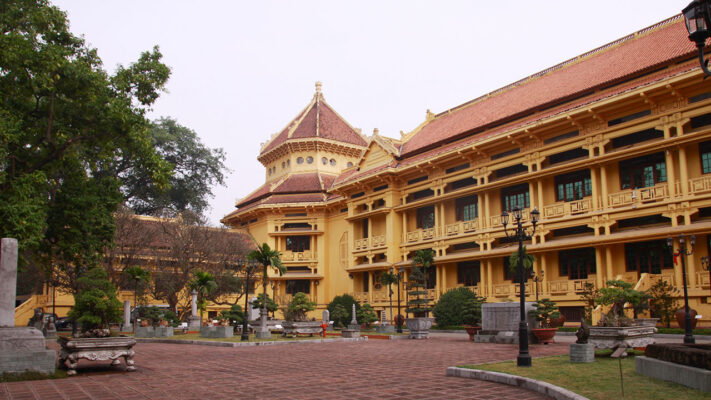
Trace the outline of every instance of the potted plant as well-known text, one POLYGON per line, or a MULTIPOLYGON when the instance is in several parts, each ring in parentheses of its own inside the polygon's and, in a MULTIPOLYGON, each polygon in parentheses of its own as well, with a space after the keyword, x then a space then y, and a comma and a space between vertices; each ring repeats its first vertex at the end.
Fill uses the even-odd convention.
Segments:
POLYGON ((303 334, 308 334, 312 336, 322 331, 321 325, 321 321, 310 321, 307 317, 307 312, 313 311, 316 307, 316 303, 311 301, 304 293, 298 292, 293 297, 292 301, 282 310, 286 319, 283 325, 283 336, 303 334))
POLYGON ((430 249, 417 250, 413 258, 412 267, 409 275, 408 290, 409 299, 407 305, 406 312, 413 314, 414 318, 406 318, 405 322, 410 332, 410 339, 425 339, 429 337, 429 331, 433 322, 433 318, 429 318, 429 312, 431 309, 429 306, 429 294, 427 290, 427 282, 428 270, 434 263, 434 252, 430 249))
POLYGON ((59 337, 58 342, 61 347, 58 357, 60 367, 64 366, 69 362, 69 375, 76 375, 76 369, 79 359, 104 360, 111 360, 113 365, 120 364, 119 358, 124 357, 127 371, 135 371, 132 348, 136 342, 135 338, 124 336, 112 336, 108 325, 122 318, 121 304, 117 297, 116 288, 108 279, 106 272, 101 267, 93 267, 86 274, 78 279, 78 290, 74 297, 74 305, 69 313, 69 317, 74 321, 78 322, 82 330, 78 337, 59 337))
POLYGON ((369 328, 372 323, 378 320, 377 315, 374 310, 372 306, 366 303, 361 306, 361 308, 356 313, 357 319, 363 326, 369 328))
POLYGON ((635 347, 643 347, 654 342, 653 336, 656 330, 655 326, 642 325, 637 323, 625 314, 625 304, 629 304, 633 311, 641 309, 640 303, 648 301, 649 297, 639 291, 632 289, 632 284, 619 280, 611 280, 606 282, 606 287, 599 289, 594 302, 600 305, 610 307, 608 314, 603 314, 597 326, 591 327, 589 342, 600 348, 635 347))
POLYGON ((547 298, 543 298, 533 304, 534 309, 529 310, 529 315, 534 316, 540 324, 540 328, 533 328, 532 332, 540 342, 544 344, 553 343, 555 334, 557 331, 557 327, 551 327, 551 320, 560 317, 560 313, 557 308, 556 303, 547 298))

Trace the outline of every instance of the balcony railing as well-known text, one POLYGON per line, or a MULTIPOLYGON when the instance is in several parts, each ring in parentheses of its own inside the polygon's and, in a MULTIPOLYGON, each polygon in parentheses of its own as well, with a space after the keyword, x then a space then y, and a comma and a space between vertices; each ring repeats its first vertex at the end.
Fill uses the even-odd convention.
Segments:
POLYGON ((418 229, 415 231, 407 232, 406 238, 406 242, 410 243, 422 241, 432 239, 435 237, 435 228, 428 228, 426 229, 418 229))
MULTIPOLYGON (((498 227, 502 225, 501 220, 501 216, 499 215, 490 216, 491 226, 496 227, 498 227)), ((524 222, 528 221, 530 219, 530 215, 529 214, 530 210, 528 209, 523 209, 522 212, 522 217, 521 221, 524 222)), ((509 224, 514 219, 510 215, 509 220, 509 224)))
POLYGON ((703 193, 711 191, 711 176, 707 175, 696 178, 689 180, 690 186, 690 190, 692 194, 696 194, 703 193))
POLYGON ((614 193, 608 195, 609 203, 610 207, 618 207, 632 204, 656 201, 668 197, 668 187, 666 183, 662 183, 651 187, 636 189, 630 189, 614 193))
POLYGON ((360 303, 365 303, 370 301, 369 298, 369 292, 352 292, 351 295, 354 299, 360 303))
POLYGON ((446 236, 454 236, 475 231, 478 227, 478 218, 473 220, 465 221, 459 221, 455 223, 445 225, 444 232, 446 236))
POLYGON ((311 251, 297 252, 287 251, 283 251, 285 252, 281 252, 281 261, 292 261, 313 260, 313 254, 311 251))
POLYGON ((358 251, 361 250, 366 250, 370 248, 385 247, 385 235, 376 235, 378 236, 373 236, 369 238, 356 239, 354 242, 354 250, 358 251))
POLYGON ((507 297, 513 294, 512 285, 513 284, 494 284, 493 287, 493 295, 496 297, 507 297))
POLYGON ((588 198, 569 202, 561 202, 551 205, 543 207, 543 218, 554 218, 579 214, 590 212, 592 209, 592 200, 588 198))
POLYGON ((702 289, 709 289, 710 287, 710 278, 711 278, 708 271, 703 271, 699 272, 696 272, 696 283, 697 288, 702 289))

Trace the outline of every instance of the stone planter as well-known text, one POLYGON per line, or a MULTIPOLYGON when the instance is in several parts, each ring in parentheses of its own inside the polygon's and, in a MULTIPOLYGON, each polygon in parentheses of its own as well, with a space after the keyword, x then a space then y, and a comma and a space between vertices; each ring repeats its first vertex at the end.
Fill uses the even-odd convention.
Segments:
POLYGON ((120 358, 123 357, 126 365, 126 371, 134 371, 135 369, 133 357, 135 353, 132 348, 136 343, 136 339, 126 336, 119 336, 115 337, 95 338, 80 338, 60 337, 57 341, 61 347, 58 357, 59 367, 66 367, 65 362, 69 360, 68 371, 68 375, 72 375, 76 374, 76 369, 79 359, 85 359, 93 361, 102 360, 112 360, 111 365, 115 366, 120 364, 120 358))
POLYGON ((151 326, 137 326, 135 329, 135 337, 138 338, 150 338, 155 336, 155 329, 151 326))
POLYGON ((226 326, 204 326, 200 328, 200 337, 209 338, 232 338, 234 335, 234 328, 230 326, 224 327, 226 326))
POLYGON ((469 336, 469 340, 473 341, 475 336, 482 328, 481 326, 474 326, 466 325, 464 326, 466 331, 469 336))
POLYGON ((416 317, 418 318, 407 318, 405 322, 410 332, 410 339, 425 339, 429 338, 429 331, 431 327, 433 322, 433 318, 416 317))
POLYGON ((174 327, 170 326, 160 326, 156 328, 155 329, 155 337, 170 337, 174 336, 174 327))
POLYGON ((653 336, 655 332, 656 328, 652 326, 632 326, 630 327, 590 327, 589 343, 593 344, 596 348, 600 349, 624 347, 630 348, 637 347, 644 347, 655 342, 653 336))
POLYGON ((649 326, 656 327, 657 324, 659 320, 659 318, 639 318, 633 320, 633 326, 649 326))
POLYGON ((296 336, 300 334, 308 334, 312 336, 321 332, 322 332, 321 321, 305 321, 301 322, 291 321, 286 321, 282 324, 283 330, 282 336, 286 337, 291 335, 296 336))
POLYGON ((554 337, 557 331, 557 328, 533 328, 532 331, 534 335, 535 335, 539 342, 545 344, 554 343, 554 337))

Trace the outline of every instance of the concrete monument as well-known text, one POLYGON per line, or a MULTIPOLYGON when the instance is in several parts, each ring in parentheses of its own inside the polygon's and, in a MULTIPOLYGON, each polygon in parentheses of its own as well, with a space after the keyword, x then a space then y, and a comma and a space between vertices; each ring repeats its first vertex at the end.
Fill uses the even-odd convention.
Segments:
POLYGON ((47 374, 55 373, 56 352, 45 347, 45 338, 42 332, 33 327, 14 327, 16 290, 18 244, 16 239, 2 238, 0 252, 0 373, 19 373, 29 370, 36 371, 47 374))
POLYGON ((351 338, 355 338, 360 337, 360 324, 358 324, 356 316, 356 307, 354 303, 352 306, 352 319, 350 323, 347 328, 348 329, 343 329, 341 333, 342 337, 351 338))
POLYGON ((121 328, 121 331, 126 332, 132 331, 133 327, 132 328, 131 317, 131 311, 130 302, 129 300, 125 300, 123 304, 123 310, 124 314, 123 317, 123 324, 121 328))
MULTIPOLYGON (((518 343, 518 334, 520 319, 520 302, 503 302, 501 303, 486 303, 482 304, 482 329, 474 338, 474 342, 513 343, 518 343)), ((539 326, 534 316, 529 315, 529 310, 534 309, 533 302, 525 302, 526 319, 528 326, 529 343, 539 343, 532 333, 531 329, 539 326)))
POLYGON ((192 298, 191 299, 191 315, 189 319, 189 328, 195 328, 199 329, 201 327, 202 323, 197 313, 197 291, 193 290, 191 293, 192 298))

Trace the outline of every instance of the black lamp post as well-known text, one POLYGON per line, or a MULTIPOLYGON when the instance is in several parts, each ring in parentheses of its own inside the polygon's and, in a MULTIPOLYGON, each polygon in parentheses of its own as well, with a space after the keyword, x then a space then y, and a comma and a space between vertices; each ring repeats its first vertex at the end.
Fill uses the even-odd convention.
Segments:
MULTIPOLYGON (((244 293, 245 297, 245 304, 243 316, 243 322, 241 338, 242 341, 248 341, 249 339, 248 327, 249 311, 249 299, 250 277, 259 263, 255 260, 241 260, 241 259, 237 261, 244 267, 246 278, 244 293)), ((266 298, 264 300, 266 303, 266 298)))
POLYGON ((532 364, 530 355, 528 351, 528 329, 526 320, 525 303, 525 285, 526 275, 524 271, 523 258, 523 241, 530 240, 534 234, 539 215, 538 210, 534 208, 530 213, 531 220, 533 228, 530 234, 527 234, 522 225, 522 209, 515 206, 512 210, 514 230, 513 234, 509 235, 506 227, 509 221, 509 214, 505 211, 501 213, 501 218, 505 233, 507 238, 515 238, 518 242, 518 254, 520 286, 520 313, 519 336, 519 353, 517 359, 517 366, 522 367, 530 367, 532 364))
POLYGON ((685 243, 685 236, 681 233, 679 236, 679 250, 674 253, 673 244, 673 240, 671 237, 667 238, 667 244, 672 254, 680 256, 682 264, 682 279, 684 294, 685 320, 685 335, 683 341, 686 344, 692 344, 696 342, 692 332, 692 323, 688 299, 686 268, 685 262, 686 256, 689 256, 693 254, 693 248, 695 244, 695 236, 691 235, 689 238, 690 248, 687 250, 685 243))
POLYGON ((399 333, 403 333, 402 326, 402 321, 400 297, 400 290, 402 278, 402 276, 404 272, 404 267, 399 267, 398 270, 398 283, 397 306, 398 313, 397 322, 397 327, 396 332, 399 333))
POLYGON ((682 10, 685 20, 687 30, 689 34, 688 38, 695 43, 698 49, 699 59, 701 68, 707 76, 711 76, 711 72, 708 68, 708 59, 704 59, 703 51, 707 39, 710 35, 708 28, 711 24, 711 16, 709 12, 711 9, 709 6, 709 0, 695 0, 682 10))
POLYGON ((536 275, 536 274, 532 269, 531 272, 531 278, 534 282, 535 284, 536 302, 538 302, 539 298, 539 289, 538 284, 543 281, 544 273, 543 269, 540 271, 540 275, 536 275))

